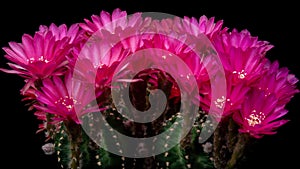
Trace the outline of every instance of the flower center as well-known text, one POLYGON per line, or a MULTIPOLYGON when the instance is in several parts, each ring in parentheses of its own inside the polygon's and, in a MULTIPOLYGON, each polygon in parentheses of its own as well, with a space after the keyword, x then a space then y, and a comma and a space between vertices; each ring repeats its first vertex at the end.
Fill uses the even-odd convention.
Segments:
POLYGON ((231 73, 236 74, 238 75, 236 76, 240 79, 244 79, 246 77, 247 73, 243 70, 239 71, 238 73, 238 71, 234 71, 231 73))
POLYGON ((55 104, 60 104, 64 106, 68 109, 68 111, 72 110, 73 107, 75 107, 73 106, 79 102, 71 97, 67 96, 64 97, 62 97, 55 102, 55 104))
POLYGON ((101 63, 99 64, 94 64, 94 68, 96 69, 100 68, 100 69, 106 64, 101 63))
POLYGON ((231 107, 233 104, 231 101, 231 99, 227 98, 227 100, 225 96, 221 96, 221 98, 216 99, 214 102, 215 106, 218 108, 222 109, 224 107, 226 100, 228 105, 228 102, 231 107))
POLYGON ((214 101, 214 103, 216 106, 217 107, 221 109, 221 107, 222 109, 224 105, 226 100, 225 96, 221 96, 221 98, 218 98, 218 99, 214 101))
POLYGON ((38 61, 46 63, 49 63, 49 59, 48 61, 44 56, 40 56, 37 60, 34 58, 27 59, 27 62, 32 64, 33 63, 37 62, 38 61))
POLYGON ((254 127, 256 125, 258 125, 262 123, 265 118, 265 116, 263 112, 259 112, 257 115, 256 110, 254 110, 253 109, 252 114, 250 114, 248 118, 246 116, 245 120, 247 120, 249 126, 254 127))

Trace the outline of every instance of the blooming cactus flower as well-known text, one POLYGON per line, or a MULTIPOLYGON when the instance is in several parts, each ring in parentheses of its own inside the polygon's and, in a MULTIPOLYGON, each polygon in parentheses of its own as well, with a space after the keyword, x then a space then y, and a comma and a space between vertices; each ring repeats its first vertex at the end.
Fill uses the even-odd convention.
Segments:
POLYGON ((283 68, 279 68, 279 63, 276 61, 272 63, 268 62, 265 66, 267 70, 262 76, 262 77, 257 83, 255 86, 259 89, 265 91, 267 95, 272 94, 274 94, 278 100, 278 104, 283 105, 287 104, 295 94, 299 92, 299 91, 296 87, 296 82, 297 84, 298 80, 293 74, 289 74, 289 70, 285 67, 283 68))
POLYGON ((70 120, 80 124, 80 120, 77 118, 87 113, 91 112, 95 112, 99 111, 98 105, 92 104, 93 100, 93 93, 89 92, 84 88, 88 87, 82 83, 72 80, 72 76, 71 73, 67 73, 63 80, 59 77, 55 76, 51 79, 44 79, 42 83, 43 85, 40 91, 36 91, 36 95, 38 103, 33 106, 38 110, 39 114, 41 114, 41 112, 53 114, 55 117, 51 120, 57 121, 70 120))
POLYGON ((245 81, 248 83, 254 83, 257 79, 261 77, 261 74, 264 70, 264 66, 266 62, 265 53, 273 46, 268 44, 268 42, 258 41, 257 38, 251 36, 249 32, 246 30, 239 32, 236 29, 231 32, 227 33, 229 32, 224 33, 212 41, 215 48, 218 53, 227 74, 235 76, 234 83, 239 83, 237 82, 245 81))
POLYGON ((13 70, 8 70, 0 69, 8 73, 14 73, 22 76, 26 78, 41 79, 46 78, 50 76, 57 75, 62 75, 64 72, 64 67, 68 63, 65 57, 67 53, 74 38, 78 30, 75 25, 71 27, 72 29, 70 32, 66 33, 66 27, 63 25, 58 29, 54 31, 53 29, 54 25, 52 25, 49 30, 48 28, 42 25, 40 31, 36 32, 33 37, 27 34, 23 35, 22 39, 22 43, 10 42, 8 47, 4 47, 3 49, 6 53, 5 57, 15 63, 8 63, 13 70))
POLYGON ((67 55, 75 40, 78 32, 78 25, 76 24, 71 26, 69 31, 65 25, 62 25, 58 27, 56 25, 52 24, 49 28, 45 26, 40 26, 40 30, 36 32, 33 37, 27 34, 22 36, 22 43, 12 42, 9 43, 9 47, 4 47, 3 49, 6 53, 5 57, 13 63, 8 63, 12 70, 2 69, 1 70, 7 73, 17 74, 25 78, 27 82, 23 90, 23 95, 28 88, 32 85, 35 80, 40 79, 44 79, 52 76, 56 76, 63 75, 66 69, 68 62, 65 56, 67 55))
POLYGON ((256 138, 260 138, 264 135, 276 134, 275 130, 279 127, 286 123, 288 121, 280 118, 285 115, 288 111, 284 109, 284 106, 278 104, 278 100, 274 94, 266 95, 267 93, 264 91, 256 89, 252 89, 246 99, 242 106, 241 110, 233 115, 233 119, 240 125, 239 131, 243 133, 248 133, 252 136, 256 138))

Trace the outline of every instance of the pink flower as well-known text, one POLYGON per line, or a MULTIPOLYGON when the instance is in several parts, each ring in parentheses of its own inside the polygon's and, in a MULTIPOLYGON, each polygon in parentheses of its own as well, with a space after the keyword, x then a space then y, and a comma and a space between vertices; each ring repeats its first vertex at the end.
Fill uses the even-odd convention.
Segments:
POLYGON ((69 73, 67 73, 63 81, 60 77, 55 76, 51 79, 44 79, 42 83, 44 87, 41 87, 41 91, 36 91, 36 93, 38 104, 33 105, 38 111, 39 118, 44 116, 41 116, 41 112, 46 113, 54 114, 54 118, 52 120, 57 122, 65 120, 70 120, 80 124, 80 120, 78 118, 87 113, 93 112, 97 112, 99 110, 97 105, 91 104, 94 100, 92 92, 87 92, 86 88, 87 86, 77 81, 72 81, 72 75, 69 73), (76 113, 75 108, 79 112, 76 113))
POLYGON ((274 94, 278 100, 278 104, 283 105, 287 104, 295 94, 299 92, 299 91, 296 87, 296 82, 297 84, 298 80, 293 74, 289 74, 289 70, 286 68, 279 68, 279 63, 276 61, 271 64, 269 61, 266 65, 266 67, 267 71, 263 74, 261 79, 257 82, 255 86, 259 89, 265 91, 266 95, 274 94))
POLYGON ((267 95, 263 90, 254 89, 249 92, 249 94, 244 103, 241 110, 233 115, 234 120, 240 127, 239 132, 244 133, 248 133, 252 136, 256 138, 260 138, 264 135, 268 135, 275 134, 275 130, 279 127, 286 123, 288 120, 281 119, 288 111, 284 109, 284 106, 278 104, 278 100, 274 94, 267 95))
POLYGON ((226 74, 230 75, 234 75, 233 83, 238 83, 245 80, 249 84, 253 83, 260 77, 264 70, 263 68, 267 59, 264 57, 265 53, 273 47, 266 42, 258 41, 257 38, 251 36, 249 32, 245 30, 240 32, 234 30, 230 33, 225 33, 214 39, 213 44, 217 51, 224 67, 226 74))
MULTIPOLYGON (((115 39, 105 38, 107 39, 97 39, 96 41, 92 40, 87 41, 88 45, 83 46, 83 47, 76 50, 73 54, 72 58, 69 59, 71 67, 74 71, 74 77, 80 80, 85 83, 91 87, 95 87, 97 97, 101 97, 104 102, 109 97, 112 79, 115 73, 117 67, 121 61, 122 61, 136 50, 142 47, 137 35, 126 39, 120 39, 120 37, 114 37, 118 39, 116 45, 112 46, 115 39)), ((121 76, 116 75, 115 79, 123 80, 121 76)), ((97 35, 93 37, 98 37, 97 35)))
POLYGON ((79 52, 78 50, 70 60, 71 66, 73 70, 74 68, 76 78, 78 78, 89 83, 93 84, 95 83, 95 79, 97 76, 97 71, 103 70, 111 66, 115 63, 120 62, 124 57, 128 55, 129 51, 130 50, 125 50, 122 45, 118 45, 114 47, 111 47, 109 42, 103 40, 96 42, 94 42, 81 48, 79 52))
POLYGON ((23 90, 23 94, 32 85, 35 80, 47 78, 51 76, 56 76, 63 75, 67 68, 68 61, 65 56, 69 52, 71 45, 76 37, 78 30, 78 25, 72 25, 68 32, 65 25, 61 25, 58 29, 53 23, 49 28, 49 29, 45 26, 41 26, 39 31, 35 33, 33 37, 27 34, 22 36, 22 43, 10 42, 8 47, 4 47, 3 49, 6 53, 5 57, 13 63, 8 63, 12 70, 2 69, 1 70, 7 73, 17 74, 25 78, 26 78, 26 84, 23 90))

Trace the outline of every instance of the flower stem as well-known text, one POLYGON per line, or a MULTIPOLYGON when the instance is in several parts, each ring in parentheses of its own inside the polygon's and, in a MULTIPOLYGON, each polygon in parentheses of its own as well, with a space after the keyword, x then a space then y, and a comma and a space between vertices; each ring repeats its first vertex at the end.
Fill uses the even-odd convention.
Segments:
POLYGON ((238 161, 243 156, 244 152, 244 151, 246 147, 249 142, 250 136, 247 134, 239 134, 238 136, 238 140, 236 144, 231 157, 227 164, 225 169, 233 169, 235 168, 238 161))
POLYGON ((229 121, 228 128, 228 132, 226 136, 227 142, 227 147, 230 154, 234 152, 233 151, 235 147, 235 145, 237 141, 238 132, 236 123, 234 122, 232 118, 230 118, 229 121))
POLYGON ((81 126, 71 121, 65 121, 65 123, 69 137, 70 141, 71 156, 71 160, 70 165, 69 164, 70 169, 79 169, 80 167, 80 156, 81 152, 80 151, 80 147, 79 147, 82 141, 81 138, 82 133, 81 126))
POLYGON ((215 131, 214 130, 213 144, 214 150, 213 148, 214 164, 217 169, 224 169, 225 165, 226 167, 227 159, 227 150, 228 152, 226 145, 226 138, 228 122, 228 119, 225 119, 221 121, 215 131))

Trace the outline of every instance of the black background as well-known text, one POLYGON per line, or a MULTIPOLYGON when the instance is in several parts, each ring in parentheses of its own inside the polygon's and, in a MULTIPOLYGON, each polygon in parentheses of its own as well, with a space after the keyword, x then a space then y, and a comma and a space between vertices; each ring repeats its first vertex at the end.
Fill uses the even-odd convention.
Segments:
MULTIPOLYGON (((300 13, 296 10, 297 5, 287 1, 263 5, 262 2, 251 2, 243 4, 228 1, 220 3, 214 1, 208 2, 196 2, 185 0, 179 2, 173 1, 168 2, 142 1, 132 1, 134 0, 118 1, 73 1, 68 2, 63 0, 55 2, 56 1, 20 2, 9 1, 0 5, 0 47, 7 46, 8 41, 15 41, 20 42, 22 34, 27 33, 32 35, 38 28, 40 24, 49 25, 53 22, 57 24, 61 24, 65 23, 68 25, 78 22, 82 22, 85 17, 89 19, 92 14, 99 14, 101 10, 105 10, 109 12, 118 7, 126 11, 130 14, 137 12, 162 12, 180 16, 193 16, 199 18, 202 14, 210 17, 215 16, 217 20, 224 20, 224 25, 229 28, 248 29, 253 36, 257 36, 262 40, 268 41, 275 46, 266 56, 272 60, 279 60, 281 66, 287 67, 300 79, 300 66, 297 60, 299 56, 299 25, 299 18, 295 17, 300 13)), ((22 79, 16 75, 11 75, 0 72, 1 87, 0 100, 0 114, 1 166, 9 165, 4 168, 27 168, 54 169, 58 168, 56 160, 54 156, 47 156, 43 154, 41 147, 44 142, 44 138, 43 134, 34 134, 38 127, 38 122, 35 118, 32 112, 28 112, 21 100, 19 92, 23 85, 22 79)), ((254 153, 250 154, 246 168, 299 168, 299 132, 300 119, 299 104, 300 98, 298 93, 287 106, 289 112, 287 116, 290 122, 278 130, 278 134, 264 137, 254 149, 254 153)), ((3 58, 4 51, 1 51, 0 62, 0 67, 8 67, 4 64, 8 61, 3 58)))

